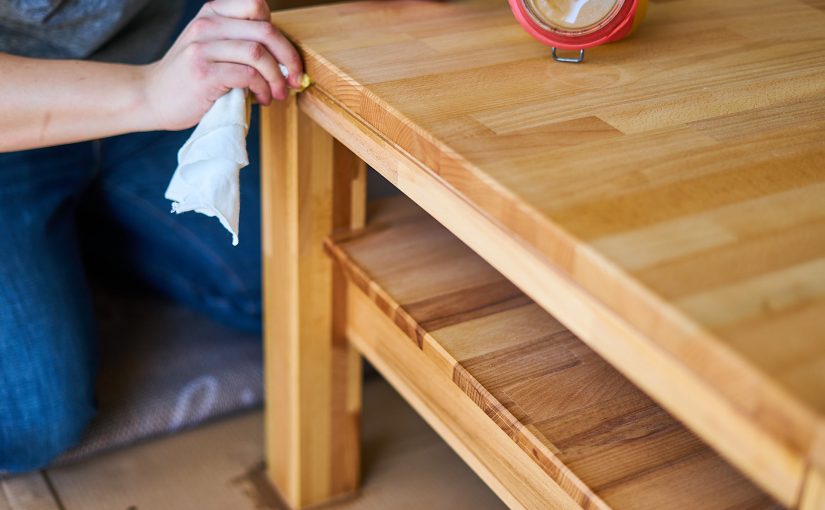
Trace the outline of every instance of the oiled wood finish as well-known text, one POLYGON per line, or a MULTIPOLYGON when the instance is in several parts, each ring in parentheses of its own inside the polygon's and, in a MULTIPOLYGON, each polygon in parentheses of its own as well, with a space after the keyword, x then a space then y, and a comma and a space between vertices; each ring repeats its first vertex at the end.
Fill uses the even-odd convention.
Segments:
POLYGON ((399 392, 404 398, 500 498, 512 510, 544 509, 573 510, 579 507, 540 467, 528 454, 515 443, 464 393, 451 380, 448 375, 438 369, 376 305, 354 285, 349 283, 347 295, 347 335, 350 340, 399 392))
MULTIPOLYGON (((586 65, 568 66, 551 63, 546 49, 529 38, 513 20, 504 1, 468 0, 449 2, 365 2, 280 13, 273 18, 299 46, 322 94, 443 182, 537 253, 598 302, 617 314, 635 334, 633 341, 661 351, 662 371, 682 374, 709 394, 702 414, 667 396, 679 394, 678 380, 645 381, 645 388, 688 423, 786 504, 797 504, 807 463, 825 466, 825 331, 820 317, 825 313, 825 149, 825 12, 819 2, 678 0, 652 3, 647 24, 629 41, 589 51, 586 65), (712 416, 735 413, 755 429, 713 438, 712 416)), ((616 366, 626 374, 644 369, 643 363, 626 360, 616 366)), ((558 318, 570 325, 577 319, 559 308, 558 318)), ((595 347, 597 341, 578 327, 581 338, 595 347)))
POLYGON ((825 472, 814 470, 809 475, 802 496, 800 507, 801 510, 825 510, 825 472))
POLYGON ((342 299, 333 299, 341 280, 323 252, 323 239, 337 229, 362 225, 365 194, 364 164, 298 109, 295 95, 286 100, 262 111, 262 183, 266 390, 266 444, 268 468, 274 482, 287 503, 296 508, 312 505, 356 490, 360 476, 359 441, 361 367, 360 358, 345 339, 340 322, 342 299))
POLYGON ((299 7, 305 7, 318 4, 331 3, 336 0, 268 0, 268 4, 273 11, 278 10, 289 9, 299 7))
POLYGON ((449 378, 583 508, 770 508, 772 501, 530 299, 440 225, 406 199, 393 199, 382 202, 365 230, 344 235, 327 246, 353 283, 421 349, 432 365, 449 378))
POLYGON ((299 101, 302 109, 377 169, 402 191, 545 309, 558 311, 565 323, 610 363, 624 370, 626 376, 674 413, 742 470, 765 486, 776 497, 790 505, 796 505, 804 472, 804 461, 785 446, 761 431, 756 424, 734 410, 716 391, 624 322, 620 317, 548 265, 545 259, 523 244, 512 238, 510 234, 443 184, 441 180, 382 139, 372 130, 332 103, 317 89, 303 93, 299 101))

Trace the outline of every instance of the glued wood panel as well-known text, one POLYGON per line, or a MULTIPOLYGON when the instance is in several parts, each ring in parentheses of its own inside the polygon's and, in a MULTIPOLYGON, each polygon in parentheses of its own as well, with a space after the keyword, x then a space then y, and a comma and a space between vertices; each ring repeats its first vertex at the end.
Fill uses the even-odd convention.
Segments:
MULTIPOLYGON (((483 411, 426 358, 376 305, 353 284, 347 286, 347 333, 350 340, 367 359, 376 367, 404 398, 500 498, 512 510, 544 509, 573 510, 579 507, 564 491, 541 471, 540 467, 499 428, 487 418, 483 411)), ((462 508, 446 504, 446 508, 462 508)))
MULTIPOLYGON (((279 13, 273 18, 300 47, 320 92, 391 146, 418 162, 469 203, 542 256, 566 278, 618 315, 637 336, 715 394, 705 410, 708 414, 736 413, 759 429, 719 446, 788 504, 797 502, 805 461, 825 467, 825 320, 825 234, 825 143, 825 12, 816 0, 677 0, 653 2, 645 25, 633 39, 588 51, 586 65, 572 66, 551 62, 547 49, 528 37, 500 0, 359 2, 279 13), (744 466, 748 453, 768 449, 791 451, 783 459, 744 466)), ((578 319, 558 307, 549 310, 570 326, 578 319)), ((629 361, 617 367, 627 375, 641 367, 629 361)), ((707 420, 691 425, 704 433, 714 427, 707 420)), ((671 395, 678 392, 676 380, 663 382, 671 395)), ((583 340, 595 346, 598 340, 583 334, 583 340)))
POLYGON ((558 311, 560 320, 610 363, 721 453, 741 470, 781 501, 792 506, 798 502, 799 488, 804 477, 805 464, 798 454, 737 411, 717 393, 715 387, 698 378, 679 362, 628 325, 617 315, 551 267, 545 259, 523 244, 511 238, 507 232, 448 188, 434 175, 381 139, 367 127, 333 104, 316 88, 301 95, 301 108, 387 178, 408 196, 545 309, 558 311))
POLYGON ((340 278, 323 252, 323 239, 337 229, 361 225, 365 198, 365 165, 309 118, 298 107, 295 95, 262 111, 262 227, 265 319, 264 324, 266 379, 267 458, 269 474, 288 505, 299 509, 356 491, 360 477, 359 449, 361 368, 360 357, 349 345, 340 328, 340 301, 333 298, 340 290, 340 278))
POLYGON ((352 282, 433 364, 477 405, 517 445, 578 504, 585 508, 773 508, 775 503, 572 334, 428 215, 405 199, 389 199, 375 209, 366 229, 341 235, 327 247, 352 282))

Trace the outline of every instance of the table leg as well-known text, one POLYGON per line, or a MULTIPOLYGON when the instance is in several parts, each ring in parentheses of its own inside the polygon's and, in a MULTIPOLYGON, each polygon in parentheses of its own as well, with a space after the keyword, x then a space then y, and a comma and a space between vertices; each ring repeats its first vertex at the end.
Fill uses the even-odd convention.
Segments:
POLYGON ((364 220, 365 166, 352 153, 300 111, 297 97, 293 97, 262 110, 262 212, 263 216, 266 427, 266 453, 270 477, 286 502, 295 509, 310 506, 356 490, 360 477, 359 436, 361 397, 361 372, 360 357, 345 339, 341 320, 346 300, 340 299, 343 280, 323 251, 323 241, 334 229, 361 226, 364 220))
POLYGON ((825 473, 819 469, 812 467, 806 478, 802 492, 802 499, 799 508, 802 510, 825 510, 825 473))

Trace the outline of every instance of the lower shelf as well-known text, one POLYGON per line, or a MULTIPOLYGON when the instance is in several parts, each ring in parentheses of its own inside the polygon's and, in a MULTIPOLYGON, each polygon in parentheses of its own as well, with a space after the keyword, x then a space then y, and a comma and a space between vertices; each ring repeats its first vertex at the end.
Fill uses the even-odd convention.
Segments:
POLYGON ((538 508, 726 509, 731 508, 780 508, 772 500, 468 248, 408 200, 400 198, 375 203, 367 228, 327 242, 328 250, 348 278, 348 333, 354 343, 511 507, 538 508))

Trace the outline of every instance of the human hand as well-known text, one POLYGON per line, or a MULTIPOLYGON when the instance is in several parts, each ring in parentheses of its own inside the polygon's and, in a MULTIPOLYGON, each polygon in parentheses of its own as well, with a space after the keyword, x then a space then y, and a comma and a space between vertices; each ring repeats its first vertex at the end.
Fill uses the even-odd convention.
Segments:
POLYGON ((161 60, 144 68, 143 78, 147 112, 155 129, 177 130, 189 128, 197 123, 216 100, 233 88, 248 88, 260 104, 269 105, 273 99, 282 100, 288 96, 288 87, 300 88, 303 71, 302 63, 295 48, 270 22, 270 10, 265 0, 214 0, 205 4, 197 16, 193 19, 161 60), (281 62, 289 71, 289 78, 285 79, 278 68, 281 62))

